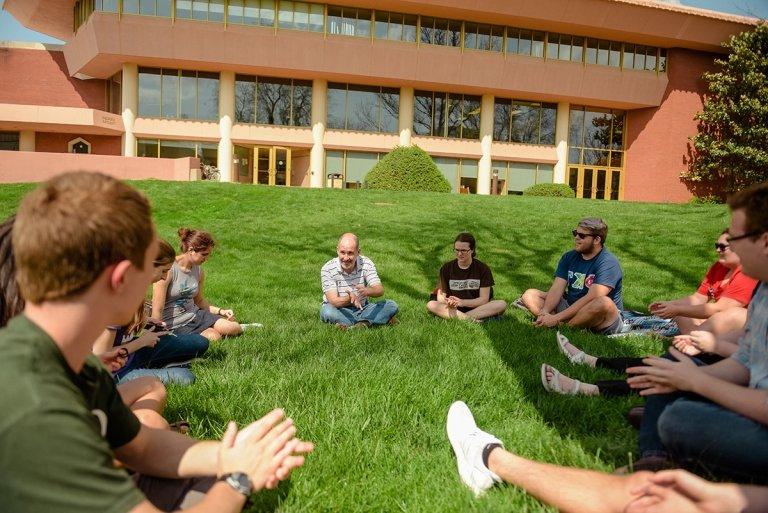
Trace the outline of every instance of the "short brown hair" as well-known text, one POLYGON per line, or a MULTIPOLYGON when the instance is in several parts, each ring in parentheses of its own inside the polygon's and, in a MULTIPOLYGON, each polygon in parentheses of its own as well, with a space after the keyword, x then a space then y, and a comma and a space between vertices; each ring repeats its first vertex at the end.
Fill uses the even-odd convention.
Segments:
POLYGON ((215 246, 215 242, 211 234, 205 231, 187 228, 181 228, 177 231, 181 242, 181 251, 186 252, 190 250, 199 251, 214 247, 215 246))
POLYGON ((145 253, 154 236, 150 205, 145 197, 135 189, 116 179, 100 173, 84 172, 70 172, 53 178, 30 193, 22 200, 17 215, 13 232, 13 240, 19 287, 24 298, 31 303, 64 299, 84 293, 107 267, 123 260, 128 260, 139 269, 143 269, 145 253))
POLYGON ((582 218, 578 224, 578 226, 587 230, 593 235, 599 237, 601 245, 605 244, 607 238, 608 230, 607 224, 600 218, 582 218))
POLYGON ((768 231, 768 182, 764 182, 749 187, 736 193, 728 199, 728 204, 732 211, 744 209, 746 216, 746 220, 745 233, 754 232, 753 240, 763 233, 768 231))
POLYGON ((158 249, 157 254, 154 260, 154 267, 160 267, 171 264, 175 261, 176 253, 174 248, 166 240, 162 239, 158 239, 158 249))
POLYGON ((476 245, 476 241, 474 237, 471 233, 466 232, 462 232, 457 235, 453 243, 458 242, 468 243, 470 247, 472 256, 475 257, 477 252, 475 251, 476 245))

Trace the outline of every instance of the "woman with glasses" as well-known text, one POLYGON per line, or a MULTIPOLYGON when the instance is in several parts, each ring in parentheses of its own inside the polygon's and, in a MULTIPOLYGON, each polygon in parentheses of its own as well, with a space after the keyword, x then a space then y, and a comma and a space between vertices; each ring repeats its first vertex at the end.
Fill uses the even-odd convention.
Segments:
POLYGON ((177 256, 170 270, 164 278, 153 284, 152 318, 161 319, 174 334, 179 335, 194 333, 200 334, 210 341, 220 340, 223 336, 237 336, 243 333, 243 326, 238 323, 232 310, 210 304, 203 296, 203 288, 205 277, 201 267, 210 256, 215 244, 211 235, 206 231, 184 228, 180 228, 178 232, 181 244, 181 254, 177 256))
POLYGON ((486 264, 475 258, 476 254, 475 248, 476 244, 475 238, 469 233, 459 233, 454 242, 454 251, 456 258, 444 264, 439 271, 438 288, 427 305, 429 312, 439 317, 449 319, 458 319, 478 321, 503 314, 507 306, 506 301, 493 299, 493 288, 494 282, 491 270, 486 264))

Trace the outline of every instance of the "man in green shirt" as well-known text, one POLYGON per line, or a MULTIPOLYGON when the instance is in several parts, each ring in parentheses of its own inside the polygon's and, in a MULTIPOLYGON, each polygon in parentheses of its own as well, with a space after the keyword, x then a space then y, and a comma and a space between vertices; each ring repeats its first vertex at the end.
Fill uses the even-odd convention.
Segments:
POLYGON ((295 439, 295 426, 277 409, 239 432, 231 422, 221 442, 200 442, 173 432, 143 427, 122 401, 109 374, 90 353, 92 343, 107 325, 128 323, 151 281, 157 241, 147 200, 137 191, 113 178, 93 173, 70 173, 56 177, 28 195, 20 205, 14 228, 13 241, 20 290, 27 302, 24 312, 0 332, 0 476, 0 503, 4 512, 85 512, 144 513, 173 510, 183 505, 191 512, 238 512, 252 492, 274 487, 304 462, 303 455, 312 450, 312 444, 295 439), (137 472, 136 485, 126 472, 113 467, 113 457, 137 472))

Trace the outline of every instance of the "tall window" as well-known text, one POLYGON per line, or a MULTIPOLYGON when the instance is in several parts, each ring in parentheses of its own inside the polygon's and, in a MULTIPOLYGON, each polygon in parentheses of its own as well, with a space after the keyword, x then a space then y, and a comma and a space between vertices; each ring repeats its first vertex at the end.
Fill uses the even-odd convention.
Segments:
POLYGON ((394 88, 333 83, 328 84, 327 121, 328 128, 342 129, 373 132, 396 133, 398 128, 399 104, 399 90, 394 88))
POLYGON ((420 43, 457 47, 461 47, 461 32, 462 22, 460 21, 427 17, 421 16, 420 43))
POLYGON ((479 139, 481 100, 479 96, 423 91, 416 91, 414 95, 414 121, 413 130, 416 135, 428 135, 442 137, 473 139, 479 139))
POLYGON ((372 11, 367 9, 360 9, 348 7, 328 6, 328 27, 327 31, 329 34, 365 37, 371 37, 372 11))
POLYGON ((122 77, 122 72, 118 72, 106 81, 107 107, 108 112, 120 114, 122 110, 121 83, 122 77))
POLYGON ((415 42, 417 33, 417 15, 406 15, 381 11, 375 11, 375 37, 378 39, 386 39, 398 41, 415 42))
POLYGON ((0 131, 0 150, 5 151, 19 151, 20 137, 20 132, 14 132, 0 131))
POLYGON ((182 70, 149 68, 139 68, 139 116, 187 119, 214 120, 219 119, 218 105, 219 99, 219 73, 202 72, 182 70))
POLYGON ((573 164, 580 164, 596 166, 604 166, 623 167, 623 139, 625 115, 624 111, 580 106, 571 106, 569 122, 569 152, 568 163, 573 164))
POLYGON ((312 85, 310 81, 237 75, 235 87, 235 116, 237 122, 287 126, 310 126, 311 120, 312 85))
POLYGON ((495 141, 550 145, 555 145, 555 128, 557 109, 555 104, 522 101, 496 98, 494 108, 494 128, 493 137, 495 141))

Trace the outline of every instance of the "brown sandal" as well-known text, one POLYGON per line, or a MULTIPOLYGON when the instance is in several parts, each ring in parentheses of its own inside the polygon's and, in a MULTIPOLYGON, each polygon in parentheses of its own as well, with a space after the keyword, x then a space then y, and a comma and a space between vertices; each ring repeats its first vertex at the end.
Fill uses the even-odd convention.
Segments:
POLYGON ((188 435, 190 431, 190 425, 185 419, 180 421, 169 424, 170 430, 177 432, 183 435, 188 435))

